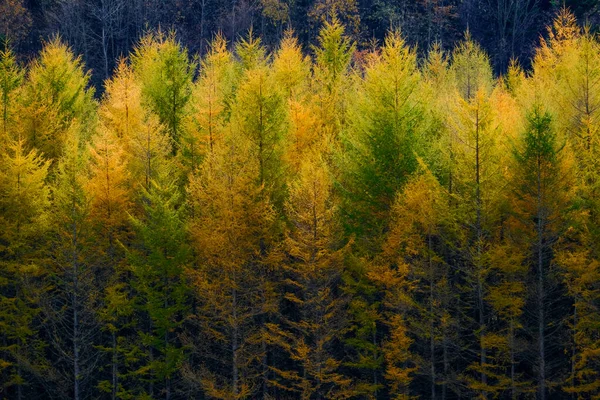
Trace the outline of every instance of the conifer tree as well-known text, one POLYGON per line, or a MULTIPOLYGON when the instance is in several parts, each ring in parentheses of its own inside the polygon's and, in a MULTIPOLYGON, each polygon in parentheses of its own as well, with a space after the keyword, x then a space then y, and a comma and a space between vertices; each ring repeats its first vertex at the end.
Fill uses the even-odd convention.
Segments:
POLYGON ((258 396, 260 376, 264 373, 260 365, 265 354, 261 343, 264 336, 256 322, 256 317, 272 310, 273 305, 265 302, 261 293, 262 285, 257 270, 265 267, 262 263, 264 242, 272 228, 275 216, 264 187, 258 183, 259 163, 251 151, 254 145, 248 138, 231 136, 229 132, 222 143, 217 143, 213 153, 208 154, 197 175, 191 177, 188 192, 191 205, 196 211, 190 222, 190 235, 193 249, 197 257, 196 268, 189 271, 191 283, 199 304, 191 322, 195 328, 186 334, 186 342, 193 346, 192 359, 201 365, 198 371, 191 366, 186 367, 188 378, 199 385, 209 397, 221 399, 240 399, 258 396), (202 337, 198 338, 196 332, 201 332, 202 337))
POLYGON ((98 113, 103 125, 109 130, 118 138, 123 140, 123 144, 128 150, 128 141, 142 130, 143 120, 146 114, 144 109, 142 108, 141 89, 132 69, 128 64, 126 59, 121 58, 118 63, 112 78, 105 83, 105 90, 101 104, 99 108, 98 113))
POLYGON ((315 61, 313 67, 314 85, 314 99, 315 107, 324 135, 332 136, 335 141, 339 133, 346 122, 346 108, 347 101, 346 94, 349 88, 349 71, 351 58, 355 50, 355 44, 345 35, 345 28, 335 16, 331 21, 325 22, 319 33, 318 40, 318 46, 313 47, 315 61))
MULTIPOLYGON (((143 104, 159 117, 160 122, 164 125, 173 141, 178 145, 181 141, 183 121, 188 112, 189 103, 192 87, 192 79, 196 66, 189 61, 187 50, 176 40, 174 32, 166 33, 159 31, 155 33, 148 33, 141 39, 132 56, 132 66, 141 87, 143 104)), ((177 152, 178 147, 172 149, 177 152)))
POLYGON ((89 73, 85 72, 80 58, 76 57, 68 47, 57 37, 45 44, 39 56, 30 67, 26 79, 20 111, 19 125, 29 145, 40 150, 46 158, 55 161, 63 154, 63 147, 68 140, 68 132, 72 124, 76 120, 82 140, 87 140, 93 131, 95 115, 95 103, 93 99, 93 89, 88 87, 90 77, 89 73))
MULTIPOLYGON (((447 394, 451 368, 450 361, 450 343, 455 339, 451 337, 456 323, 453 313, 455 302, 449 269, 443 258, 444 242, 448 241, 452 225, 447 198, 436 178, 428 170, 412 178, 397 197, 392 209, 392 223, 383 248, 382 259, 389 265, 388 269, 396 268, 400 294, 396 296, 395 307, 388 311, 393 315, 399 311, 405 316, 401 319, 394 315, 400 325, 393 330, 405 330, 404 346, 405 362, 412 361, 412 367, 406 367, 401 381, 405 387, 410 383, 409 373, 416 375, 415 364, 419 367, 418 375, 424 376, 429 382, 429 396, 433 399, 441 392, 443 398, 447 394), (414 355, 410 355, 407 347, 412 344, 423 355, 417 364, 414 355)), ((382 276, 375 278, 385 284, 392 286, 388 279, 391 272, 384 268, 382 276)), ((391 290, 386 303, 394 303, 394 291, 391 290)))
POLYGON ((49 191, 45 182, 48 170, 48 165, 35 150, 27 151, 24 140, 8 140, 0 158, 0 220, 3 227, 0 237, 0 322, 2 334, 2 344, 0 348, 0 372, 3 382, 2 389, 7 395, 17 399, 23 399, 27 392, 26 385, 31 383, 32 378, 41 378, 44 370, 44 341, 39 335, 39 296, 44 287, 42 279, 47 273, 44 267, 45 236, 50 226, 48 218, 49 202, 49 191))
POLYGON ((24 71, 18 66, 15 56, 11 49, 8 47, 8 43, 4 43, 4 48, 0 50, 0 89, 2 120, 0 143, 5 145, 9 134, 9 130, 14 129, 15 115, 17 104, 17 97, 18 91, 22 84, 24 75, 24 71))
POLYGON ((203 157, 212 152, 216 143, 222 140, 225 127, 230 118, 235 89, 239 74, 231 52, 227 48, 227 41, 219 34, 213 41, 209 51, 201 63, 200 77, 193 87, 191 97, 190 112, 186 120, 186 133, 184 139, 184 156, 192 172, 198 167, 203 157))
POLYGON ((139 314, 140 325, 139 338, 145 352, 135 373, 148 387, 138 395, 153 397, 159 396, 170 400, 174 392, 179 368, 183 361, 184 353, 178 338, 183 320, 188 311, 188 288, 185 281, 184 271, 187 266, 189 258, 189 250, 183 219, 183 207, 177 183, 167 168, 150 181, 150 188, 142 188, 144 214, 140 217, 133 217, 132 221, 138 245, 129 255, 133 276, 132 286, 135 291, 134 307, 139 314))
POLYGON ((456 200, 456 210, 462 223, 462 232, 456 245, 462 253, 463 264, 461 274, 464 278, 463 290, 467 291, 465 299, 474 317, 466 321, 465 326, 471 326, 471 344, 477 343, 477 358, 470 369, 478 375, 479 384, 471 387, 485 397, 487 378, 485 370, 487 363, 485 340, 489 316, 489 311, 485 301, 487 293, 489 266, 485 261, 487 251, 493 239, 493 235, 498 216, 497 209, 501 171, 498 165, 498 149, 500 145, 497 135, 496 121, 485 88, 481 87, 469 100, 458 96, 454 117, 450 120, 453 147, 452 152, 453 165, 451 165, 453 177, 452 195, 456 200))
POLYGON ((425 139, 423 128, 423 108, 418 97, 420 78, 416 63, 416 54, 408 48, 398 32, 388 34, 381 56, 374 55, 366 67, 364 80, 359 84, 358 93, 349 113, 349 130, 343 134, 344 180, 344 195, 345 199, 343 211, 349 231, 356 234, 358 240, 367 242, 367 246, 380 240, 381 232, 385 231, 390 209, 396 193, 415 170, 417 165, 415 155, 420 149, 419 142, 425 139))
POLYGON ((482 50, 478 44, 474 42, 468 30, 463 41, 456 46, 452 54, 451 71, 454 83, 458 92, 463 98, 468 100, 474 97, 479 90, 490 91, 492 82, 492 73, 489 58, 482 50))
POLYGON ((86 397, 94 385, 94 361, 97 355, 92 345, 97 338, 96 304, 99 284, 96 280, 96 271, 93 264, 93 238, 88 218, 90 208, 89 199, 84 188, 87 171, 88 156, 75 131, 71 133, 65 147, 65 151, 58 164, 55 179, 52 188, 53 201, 52 214, 52 243, 50 248, 51 268, 49 272, 50 289, 44 293, 42 308, 50 326, 48 327, 52 352, 59 355, 59 361, 53 364, 57 378, 56 387, 58 395, 79 399, 86 397))
POLYGON ((530 300, 535 323, 535 353, 536 389, 538 399, 547 399, 549 382, 555 378, 556 367, 549 363, 549 355, 554 346, 548 339, 550 325, 560 324, 554 318, 559 318, 560 308, 553 298, 560 297, 559 285, 556 281, 554 253, 556 244, 562 232, 566 229, 567 217, 564 213, 573 197, 571 184, 573 162, 568 147, 561 143, 554 129, 551 115, 538 104, 534 104, 527 116, 527 127, 514 153, 515 160, 517 165, 512 186, 515 192, 513 199, 513 208, 515 215, 515 222, 520 224, 521 238, 534 271, 532 284, 535 292, 531 294, 530 300))
POLYGON ((101 308, 98 312, 98 319, 106 335, 99 340, 101 344, 98 348, 106 353, 107 359, 106 364, 110 370, 110 379, 99 384, 102 389, 108 391, 113 399, 122 394, 119 376, 124 374, 120 367, 124 364, 125 352, 129 350, 125 344, 127 339, 122 332, 130 324, 125 317, 132 317, 132 306, 130 296, 126 283, 125 255, 123 251, 123 245, 129 245, 131 231, 127 212, 131 210, 133 197, 129 183, 130 179, 126 167, 126 160, 121 143, 115 133, 100 124, 100 131, 93 140, 90 149, 90 177, 85 183, 85 189, 90 202, 89 220, 96 243, 94 247, 96 254, 94 262, 98 270, 101 308))
POLYGON ((320 398, 334 399, 349 398, 353 395, 350 378, 341 373, 341 361, 336 358, 335 351, 340 345, 345 324, 343 312, 347 298, 338 293, 345 248, 339 249, 339 227, 336 227, 331 179, 320 155, 314 153, 303 162, 298 177, 290 186, 290 196, 286 204, 287 216, 292 225, 286 233, 285 246, 288 260, 284 272, 287 276, 285 300, 291 310, 280 326, 268 323, 270 334, 277 345, 286 352, 297 367, 291 370, 274 370, 277 374, 276 385, 288 391, 298 392, 301 399, 320 398))

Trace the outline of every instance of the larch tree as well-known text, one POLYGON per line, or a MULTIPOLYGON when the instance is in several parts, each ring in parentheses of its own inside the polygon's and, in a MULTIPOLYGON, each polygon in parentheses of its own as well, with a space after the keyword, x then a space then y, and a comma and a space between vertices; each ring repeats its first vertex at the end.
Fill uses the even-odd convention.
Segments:
POLYGON ((84 69, 81 59, 75 56, 70 49, 59 38, 55 38, 49 42, 45 44, 38 58, 33 62, 28 71, 21 100, 19 124, 24 137, 29 145, 40 150, 47 159, 57 161, 63 154, 63 148, 68 139, 68 132, 75 120, 83 140, 88 140, 92 133, 95 117, 95 102, 93 98, 94 91, 89 86, 90 75, 84 69))
POLYGON ((248 138, 233 136, 230 130, 222 142, 216 144, 213 153, 208 154, 197 174, 191 177, 188 190, 188 200, 196 211, 189 222, 190 240, 197 260, 194 267, 188 270, 190 283, 198 302, 195 313, 190 317, 189 325, 194 329, 185 335, 184 342, 192 348, 191 359, 200 364, 199 371, 187 365, 184 372, 189 380, 197 385, 210 397, 220 399, 239 399, 259 396, 263 372, 261 364, 265 354, 261 344, 264 336, 256 322, 258 316, 270 311, 262 296, 262 287, 257 270, 262 268, 264 242, 275 220, 275 214, 264 188, 257 179, 259 172, 259 164, 252 151, 254 145, 248 138))
POLYGON ((290 185, 290 196, 285 205, 286 214, 291 226, 286 232, 285 246, 286 258, 284 270, 285 309, 290 308, 290 317, 284 317, 280 325, 268 324, 269 334, 274 342, 288 354, 295 368, 283 370, 273 368, 276 373, 275 384, 286 391, 297 392, 302 399, 339 399, 350 398, 354 395, 351 378, 341 372, 342 361, 336 357, 336 349, 340 350, 346 320, 344 314, 347 298, 340 292, 341 274, 345 251, 349 248, 339 248, 341 229, 335 221, 336 213, 331 178, 324 161, 318 152, 313 152, 303 161, 298 176, 290 185))
POLYGON ((315 60, 313 66, 313 101, 323 135, 331 136, 333 141, 337 140, 339 133, 346 122, 347 97, 345 96, 350 87, 349 73, 352 56, 355 50, 355 43, 351 41, 345 33, 345 28, 335 16, 331 21, 325 22, 319 33, 318 40, 318 45, 312 48, 315 60))
POLYGON ((472 388, 485 397, 487 381, 485 369, 487 364, 485 340, 489 314, 486 303, 488 266, 485 261, 488 248, 493 239, 494 228, 497 221, 497 202, 502 174, 498 162, 499 137, 494 114, 485 88, 481 87, 471 98, 466 99, 459 95, 456 100, 455 113, 450 119, 452 140, 453 179, 452 196, 455 201, 454 210, 462 221, 461 233, 455 246, 461 251, 461 261, 455 260, 456 266, 461 269, 460 273, 464 280, 462 286, 470 315, 462 326, 471 330, 464 332, 474 339, 471 344, 478 343, 474 351, 477 356, 470 370, 476 371, 479 383, 472 382, 472 388))
POLYGON ((160 122, 164 125, 175 144, 172 151, 177 152, 181 141, 183 120, 189 111, 189 104, 192 88, 192 78, 196 68, 195 63, 190 63, 187 52, 176 39, 174 32, 166 33, 159 31, 155 33, 149 33, 143 36, 131 57, 133 69, 141 88, 143 104, 159 117, 160 122))
POLYGON ((592 245, 583 240, 579 240, 579 246, 572 246, 559 252, 556 260, 563 270, 565 282, 569 294, 573 299, 573 309, 566 321, 571 331, 572 342, 570 348, 571 362, 570 371, 563 384, 563 390, 576 398, 597 398, 600 394, 600 387, 598 373, 599 364, 600 342, 597 337, 598 328, 600 324, 600 316, 596 305, 599 298, 598 282, 600 282, 600 266, 597 260, 592 257, 589 250, 592 245))
POLYGON ((573 199, 573 160, 568 147, 555 131, 551 115, 538 104, 534 103, 527 115, 527 126, 514 151, 516 165, 512 185, 514 191, 513 202, 513 224, 519 224, 519 240, 526 250, 525 257, 532 267, 531 282, 533 290, 529 297, 529 309, 533 316, 531 327, 535 333, 535 356, 534 369, 537 380, 536 384, 537 398, 544 399, 549 396, 549 382, 555 378, 560 366, 550 363, 549 354, 557 349, 549 340, 550 331, 560 330, 560 302, 555 301, 561 291, 555 270, 557 269, 555 255, 557 241, 567 227, 568 217, 565 213, 573 199))
POLYGON ((135 395, 145 397, 163 397, 167 400, 171 399, 178 383, 177 372, 183 361, 184 352, 179 339, 184 319, 188 312, 188 288, 184 272, 189 262, 190 252, 183 217, 185 208, 176 178, 172 173, 172 158, 162 159, 163 169, 157 171, 150 180, 150 187, 141 187, 143 211, 140 216, 132 216, 131 220, 135 234, 135 246, 127 252, 132 274, 132 288, 135 292, 134 307, 140 322, 139 337, 143 352, 134 374, 147 386, 135 395))
POLYGON ((398 32, 393 32, 388 35, 380 55, 373 54, 365 69, 364 78, 358 85, 355 100, 350 106, 348 129, 342 134, 343 168, 344 172, 343 185, 345 201, 342 209, 349 231, 356 234, 359 242, 365 241, 367 246, 376 246, 386 228, 389 213, 397 192, 417 167, 416 155, 420 150, 420 144, 426 139, 423 127, 424 111, 419 97, 420 77, 416 62, 416 54, 405 43, 398 32))
POLYGON ((90 175, 84 186, 90 203, 88 217, 96 243, 94 247, 96 254, 94 262, 98 270, 100 295, 98 317, 105 335, 101 337, 98 348, 106 354, 106 366, 110 370, 109 379, 100 386, 110 392, 112 398, 116 399, 119 392, 119 373, 123 374, 119 367, 125 363, 123 359, 127 348, 123 345, 127 340, 122 331, 130 324, 123 318, 131 316, 131 302, 128 303, 128 291, 126 287, 127 272, 123 247, 129 245, 131 240, 131 230, 128 214, 132 207, 133 199, 122 142, 113 131, 100 124, 100 129, 90 145, 90 175))
POLYGON ((474 97, 478 91, 482 88, 487 91, 491 90, 492 78, 492 72, 488 56, 486 55, 478 44, 474 42, 469 32, 467 31, 463 40, 454 48, 451 59, 451 71, 454 83, 459 94, 465 99, 470 99, 474 97))
POLYGON ((103 125, 109 130, 118 138, 123 140, 125 146, 128 146, 128 141, 138 133, 143 130, 143 121, 146 114, 142 106, 141 88, 133 71, 126 59, 121 58, 118 63, 114 73, 111 79, 105 82, 105 91, 98 112, 99 117, 103 125))
POLYGON ((48 278, 50 287, 44 294, 42 301, 42 309, 49 324, 50 350, 59 355, 61 361, 53 365, 57 379, 57 395, 81 399, 85 398, 95 384, 93 370, 97 353, 92 344, 96 341, 98 324, 95 315, 98 296, 98 285, 93 260, 93 237, 88 217, 90 210, 90 203, 85 188, 85 180, 87 173, 88 153, 78 136, 80 132, 76 129, 71 128, 65 147, 64 155, 60 158, 52 188, 52 221, 51 244, 49 254, 51 261, 48 278))
POLYGON ((380 276, 372 274, 382 284, 390 286, 399 285, 394 289, 388 289, 385 304, 393 340, 399 340, 397 354, 401 349, 404 356, 390 365, 388 358, 388 374, 396 378, 397 396, 407 394, 398 389, 409 386, 415 375, 423 376, 427 381, 430 398, 435 399, 439 393, 445 398, 451 368, 449 355, 452 338, 452 309, 453 297, 448 266, 443 258, 444 244, 452 216, 448 211, 448 203, 444 190, 430 171, 426 170, 410 179, 393 204, 390 228, 384 245, 380 263, 384 262, 380 276), (412 349, 416 350, 423 356, 417 361, 412 349), (396 332, 404 333, 398 338, 396 332))
POLYGON ((5 145, 9 137, 9 131, 13 132, 15 120, 15 115, 17 104, 17 95, 22 84, 25 72, 17 63, 15 55, 6 43, 0 51, 0 102, 2 117, 2 126, 0 130, 1 135, 0 139, 0 143, 5 145))
POLYGON ((34 378, 41 378, 44 370, 44 341, 39 335, 39 297, 44 288, 43 279, 48 271, 44 267, 45 236, 50 226, 48 215, 50 203, 48 187, 45 183, 49 165, 36 150, 28 151, 23 139, 6 141, 0 160, 0 220, 3 227, 0 237, 0 323, 2 334, 2 344, 0 348, 0 372, 3 382, 2 388, 8 396, 21 400, 27 395, 26 386, 34 378))
POLYGON ((215 145, 223 139, 225 126, 229 120, 237 82, 239 75, 233 55, 227 48, 227 41, 219 34, 213 41, 208 52, 200 64, 200 75, 192 90, 190 105, 190 111, 186 119, 186 133, 182 139, 183 153, 187 167, 193 172, 197 169, 206 155, 213 152, 215 145))

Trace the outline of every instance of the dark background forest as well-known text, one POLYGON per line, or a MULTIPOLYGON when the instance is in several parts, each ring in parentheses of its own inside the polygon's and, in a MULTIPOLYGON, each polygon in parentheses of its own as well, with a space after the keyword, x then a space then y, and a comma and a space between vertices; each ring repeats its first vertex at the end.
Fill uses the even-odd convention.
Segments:
POLYGON ((298 0, 35 0, 1 0, 0 5, 0 31, 10 37, 18 54, 27 60, 39 51, 44 40, 57 33, 71 46, 76 54, 81 54, 86 66, 93 71, 93 84, 101 91, 102 81, 110 76, 120 56, 127 55, 143 32, 160 27, 165 30, 175 29, 182 44, 193 54, 205 54, 210 39, 219 31, 231 42, 236 40, 251 28, 261 37, 264 45, 271 49, 279 42, 287 28, 292 28, 305 49, 314 44, 323 20, 334 12, 344 16, 342 20, 359 49, 368 49, 381 42, 389 28, 400 28, 409 45, 415 45, 423 55, 433 43, 440 42, 444 49, 451 49, 467 29, 489 55, 495 73, 505 73, 511 58, 516 58, 526 67, 540 36, 545 34, 545 28, 558 8, 566 6, 575 14, 581 25, 589 24, 594 31, 600 22, 599 2, 594 0, 298 0))

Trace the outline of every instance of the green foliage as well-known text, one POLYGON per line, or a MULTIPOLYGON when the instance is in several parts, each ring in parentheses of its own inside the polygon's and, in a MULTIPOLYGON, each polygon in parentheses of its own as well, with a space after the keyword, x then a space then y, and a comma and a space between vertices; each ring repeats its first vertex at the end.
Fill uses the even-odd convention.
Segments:
MULTIPOLYGON (((179 144, 182 133, 182 122, 188 112, 192 88, 192 78, 196 69, 195 63, 190 63, 187 51, 177 42, 174 32, 166 33, 159 31, 155 33, 148 33, 140 41, 132 56, 132 63, 134 71, 141 86, 143 100, 149 109, 158 116, 160 121, 167 129, 174 142, 179 144)), ((177 151, 177 146, 172 150, 177 151)))

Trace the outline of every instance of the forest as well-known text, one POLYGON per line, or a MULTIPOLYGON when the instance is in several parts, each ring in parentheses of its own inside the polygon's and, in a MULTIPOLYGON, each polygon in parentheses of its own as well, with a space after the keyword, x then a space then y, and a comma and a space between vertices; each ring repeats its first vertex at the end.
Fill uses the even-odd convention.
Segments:
POLYGON ((110 61, 115 67, 99 88, 83 58, 63 36, 51 36, 28 62, 8 40, 0 48, 0 396, 7 399, 445 399, 600 399, 600 40, 589 24, 581 24, 569 8, 558 8, 527 62, 511 58, 505 73, 497 74, 490 57, 467 28, 450 50, 435 41, 422 53, 397 29, 388 29, 383 42, 361 46, 342 14, 325 17, 312 44, 306 45, 295 31, 286 28, 277 43, 265 45, 259 31, 251 28, 234 42, 216 31, 200 57, 186 47, 175 30, 149 29, 137 39, 131 51, 110 61))

